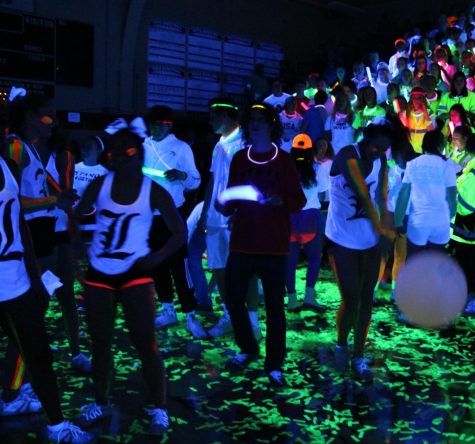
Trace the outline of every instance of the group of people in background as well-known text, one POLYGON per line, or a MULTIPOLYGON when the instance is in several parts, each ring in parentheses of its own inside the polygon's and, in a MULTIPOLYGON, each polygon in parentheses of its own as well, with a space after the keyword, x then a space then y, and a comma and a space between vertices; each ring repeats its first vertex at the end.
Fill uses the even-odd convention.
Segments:
POLYGON ((196 340, 233 334, 238 351, 226 365, 237 372, 259 357, 259 342, 263 337, 259 322, 260 292, 265 305, 266 332, 264 370, 272 386, 285 386, 286 311, 312 310, 318 314, 327 311, 315 291, 323 251, 325 247, 342 295, 337 317, 335 362, 343 372, 351 367, 354 376, 368 383, 374 377, 364 355, 376 287, 393 284, 407 256, 426 249, 450 250, 466 274, 470 298, 465 312, 475 313, 475 138, 472 121, 475 110, 475 27, 468 15, 448 18, 429 34, 395 39, 394 54, 387 63, 372 52, 367 64, 355 60, 351 79, 343 67, 336 67, 334 80, 314 73, 285 94, 283 81, 275 79, 269 96, 259 78, 251 85, 253 101, 242 109, 231 97, 217 97, 209 103, 209 125, 219 138, 212 152, 209 180, 202 200, 189 215, 185 203, 188 192, 197 189, 201 181, 192 148, 173 134, 174 112, 166 106, 152 106, 143 117, 115 120, 101 133, 88 137, 80 147, 80 159, 75 159, 56 122, 53 100, 13 88, 8 106, 2 112, 2 147, 0 161, 0 324, 9 339, 1 380, 0 416, 46 411, 49 438, 61 442, 86 443, 95 438, 83 429, 111 412, 110 393, 113 370, 112 341, 117 304, 121 305, 133 346, 138 352, 151 400, 149 433, 159 435, 168 429, 165 367, 156 340, 156 330, 179 323, 175 305, 177 297, 188 331, 196 340), (56 291, 70 348, 72 368, 92 376, 95 401, 83 407, 76 425, 64 419, 44 321, 49 299, 44 281, 48 269, 57 274, 63 285, 56 291), (87 250, 87 266, 81 271, 87 327, 91 340, 92 361, 80 349, 79 321, 74 292, 75 265, 87 250), (205 330, 197 312, 216 310, 202 262, 204 252, 220 297, 222 315, 212 328, 205 330), (303 249, 307 263, 303 301, 298 298, 295 275, 303 249), (223 191, 251 185, 255 195, 221 199, 223 191), (350 333, 354 335, 352 351, 347 343, 350 333), (157 312, 155 294, 161 304, 157 312))

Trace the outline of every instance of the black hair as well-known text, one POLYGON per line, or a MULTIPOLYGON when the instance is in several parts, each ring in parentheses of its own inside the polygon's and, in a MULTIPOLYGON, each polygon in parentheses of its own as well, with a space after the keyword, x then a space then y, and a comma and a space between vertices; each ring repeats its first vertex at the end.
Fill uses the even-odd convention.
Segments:
POLYGON ((243 138, 246 144, 250 145, 251 143, 249 131, 249 125, 251 113, 253 111, 257 111, 262 113, 265 117, 267 122, 271 128, 271 141, 279 146, 283 132, 283 130, 281 122, 277 112, 274 107, 266 103, 256 102, 247 108, 243 113, 241 121, 241 125, 243 133, 243 138))
POLYGON ((314 97, 314 101, 316 105, 324 105, 328 98, 328 94, 324 91, 317 91, 314 97))
POLYGON ((440 130, 436 129, 437 130, 428 131, 424 136, 422 143, 422 148, 423 152, 440 156, 441 158, 446 159, 440 151, 440 149, 443 145, 444 141, 444 137, 440 130))
POLYGON ((210 110, 217 113, 221 114, 225 114, 232 120, 237 122, 239 119, 239 110, 235 102, 232 98, 226 97, 217 97, 210 100, 209 105, 210 110), (220 107, 219 104, 225 105, 220 107))
POLYGON ((313 187, 316 183, 316 174, 314 166, 315 162, 315 154, 313 149, 309 149, 291 148, 290 154, 296 166, 297 171, 299 175, 300 182, 302 183, 303 188, 308 189, 313 187))
POLYGON ((462 125, 470 126, 470 123, 467 111, 465 109, 462 104, 455 104, 450 108, 449 113, 449 120, 450 118, 450 111, 455 111, 459 113, 461 119, 462 125))
POLYGON ((137 149, 139 155, 143 159, 144 155, 143 140, 144 139, 127 129, 123 129, 118 131, 114 134, 109 137, 107 145, 107 151, 112 151, 112 152, 126 148, 132 147, 137 149))
POLYGON ((471 136, 472 132, 469 126, 463 125, 456 127, 453 132, 453 133, 457 132, 459 134, 464 138, 467 139, 471 136))
POLYGON ((466 83, 466 78, 465 74, 461 71, 457 71, 453 76, 451 82, 450 97, 456 97, 457 95, 454 85, 456 77, 460 77, 464 79, 465 84, 462 90, 462 96, 466 97, 467 95, 468 97, 468 91, 466 83))
POLYGON ((148 123, 156 121, 173 121, 173 111, 170 107, 159 105, 155 105, 149 109, 145 119, 148 123))
POLYGON ((467 140, 466 144, 465 149, 466 152, 472 155, 475 155, 475 134, 471 134, 467 140))
POLYGON ((25 138, 27 129, 26 126, 26 120, 28 113, 38 113, 40 109, 53 100, 48 96, 31 93, 24 96, 16 97, 13 101, 8 104, 7 109, 9 125, 9 134, 15 134, 21 138, 25 138))

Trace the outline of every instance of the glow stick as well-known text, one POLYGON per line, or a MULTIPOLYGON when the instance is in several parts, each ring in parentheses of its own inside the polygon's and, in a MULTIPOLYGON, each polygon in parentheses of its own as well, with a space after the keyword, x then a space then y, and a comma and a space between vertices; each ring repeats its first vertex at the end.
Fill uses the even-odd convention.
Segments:
POLYGON ((237 200, 244 200, 248 201, 261 202, 263 198, 262 194, 255 186, 251 185, 243 185, 241 186, 237 186, 225 189, 226 190, 222 191, 218 197, 218 202, 225 205, 228 201, 237 200))
POLYGON ((372 87, 373 85, 374 87, 374 83, 372 75, 370 68, 370 66, 369 68, 367 65, 366 70, 367 77, 372 87))
POLYGON ((399 102, 396 97, 396 99, 393 100, 393 106, 394 110, 398 115, 401 111, 401 110, 399 102))
POLYGON ((142 173, 148 175, 156 177, 165 177, 165 171, 151 168, 147 167, 142 167, 142 173))

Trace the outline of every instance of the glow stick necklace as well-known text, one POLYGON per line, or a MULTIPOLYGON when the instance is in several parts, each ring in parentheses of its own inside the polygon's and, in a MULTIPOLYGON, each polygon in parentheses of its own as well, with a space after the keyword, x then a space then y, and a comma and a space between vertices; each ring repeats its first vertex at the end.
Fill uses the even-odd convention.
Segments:
POLYGON ((252 159, 250 155, 250 151, 252 147, 252 145, 250 145, 247 151, 247 156, 248 160, 255 164, 261 165, 266 164, 272 161, 277 157, 278 153, 278 148, 275 143, 272 142, 273 147, 275 148, 275 152, 273 156, 269 160, 263 161, 257 161, 252 159))

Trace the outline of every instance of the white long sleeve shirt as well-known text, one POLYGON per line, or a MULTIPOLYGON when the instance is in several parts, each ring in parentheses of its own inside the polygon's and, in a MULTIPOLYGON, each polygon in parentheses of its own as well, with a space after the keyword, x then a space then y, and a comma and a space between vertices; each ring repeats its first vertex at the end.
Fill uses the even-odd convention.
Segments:
POLYGON ((178 139, 172 134, 168 134, 165 138, 159 141, 154 140, 150 137, 146 138, 143 145, 145 153, 144 166, 148 168, 152 168, 164 172, 173 169, 185 172, 187 176, 185 180, 168 181, 165 177, 149 176, 149 177, 167 190, 170 194, 177 208, 179 208, 185 202, 184 192, 195 189, 200 185, 201 179, 200 175, 196 167, 192 150, 188 144, 178 139))

